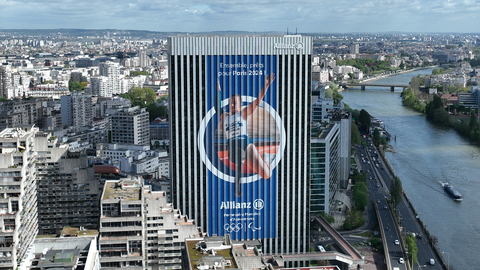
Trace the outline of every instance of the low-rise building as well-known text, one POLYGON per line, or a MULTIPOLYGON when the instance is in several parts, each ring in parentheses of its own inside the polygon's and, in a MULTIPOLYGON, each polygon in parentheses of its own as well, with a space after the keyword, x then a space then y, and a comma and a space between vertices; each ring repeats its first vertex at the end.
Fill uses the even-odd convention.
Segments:
POLYGON ((34 243, 31 246, 31 253, 21 263, 18 270, 47 270, 51 269, 76 270, 100 270, 100 265, 97 247, 97 236, 80 236, 76 237, 48 238, 36 239, 34 243))

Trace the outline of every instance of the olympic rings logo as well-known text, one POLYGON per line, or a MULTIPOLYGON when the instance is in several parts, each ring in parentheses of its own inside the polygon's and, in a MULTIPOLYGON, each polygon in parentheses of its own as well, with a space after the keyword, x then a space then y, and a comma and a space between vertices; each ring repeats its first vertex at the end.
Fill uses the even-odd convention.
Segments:
POLYGON ((224 223, 224 229, 225 231, 230 233, 231 232, 238 232, 242 229, 243 225, 240 223, 235 224, 235 223, 230 224, 226 223, 225 225, 224 223))

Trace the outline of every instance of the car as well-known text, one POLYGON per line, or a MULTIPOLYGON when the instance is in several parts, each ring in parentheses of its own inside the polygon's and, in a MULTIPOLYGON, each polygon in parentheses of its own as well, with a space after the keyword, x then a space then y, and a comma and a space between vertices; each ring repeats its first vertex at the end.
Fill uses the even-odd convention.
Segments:
MULTIPOLYGON (((385 209, 388 209, 388 206, 386 205, 385 204, 383 208, 385 209)), ((397 241, 398 241, 398 240, 397 239, 397 241)))
POLYGON ((429 261, 430 265, 434 265, 435 264, 435 260, 432 258, 431 257, 429 261))
POLYGON ((398 239, 397 238, 394 242, 395 245, 399 245, 400 244, 398 239))
POLYGON ((416 238, 421 239, 422 239, 422 235, 420 234, 416 234, 416 238))
POLYGON ((376 187, 379 188, 380 187, 379 183, 376 183, 376 187))
POLYGON ((370 161, 368 159, 367 164, 370 164, 370 161))
POLYGON ((381 201, 379 200, 377 200, 377 202, 379 205, 381 201))
POLYGON ((402 264, 404 263, 404 259, 402 258, 403 257, 399 258, 399 263, 402 264))

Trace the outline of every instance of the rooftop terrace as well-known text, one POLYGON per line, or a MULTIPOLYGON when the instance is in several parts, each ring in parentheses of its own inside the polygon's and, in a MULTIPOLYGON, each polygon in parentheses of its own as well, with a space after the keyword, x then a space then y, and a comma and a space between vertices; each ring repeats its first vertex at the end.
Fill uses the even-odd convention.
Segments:
POLYGON ((117 199, 126 200, 130 200, 132 201, 141 199, 141 184, 135 181, 131 180, 131 181, 122 180, 118 182, 114 182, 108 181, 105 183, 104 194, 102 199, 105 200, 117 199))

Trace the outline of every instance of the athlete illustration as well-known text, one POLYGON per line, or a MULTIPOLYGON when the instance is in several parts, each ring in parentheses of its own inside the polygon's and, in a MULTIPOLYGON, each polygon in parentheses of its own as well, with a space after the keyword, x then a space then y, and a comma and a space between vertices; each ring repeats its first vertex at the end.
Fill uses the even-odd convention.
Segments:
POLYGON ((244 162, 249 169, 264 179, 269 179, 271 175, 270 163, 264 161, 253 142, 248 136, 247 131, 247 118, 254 113, 265 95, 269 87, 275 79, 273 73, 265 77, 265 84, 259 93, 257 99, 250 103, 246 107, 242 108, 241 96, 236 94, 232 95, 229 100, 229 112, 224 112, 221 106, 221 99, 222 92, 218 78, 217 81, 217 90, 215 102, 215 108, 216 112, 222 120, 224 133, 228 143, 228 159, 235 164, 235 196, 242 196, 241 186, 242 166, 244 162))

